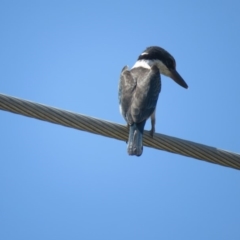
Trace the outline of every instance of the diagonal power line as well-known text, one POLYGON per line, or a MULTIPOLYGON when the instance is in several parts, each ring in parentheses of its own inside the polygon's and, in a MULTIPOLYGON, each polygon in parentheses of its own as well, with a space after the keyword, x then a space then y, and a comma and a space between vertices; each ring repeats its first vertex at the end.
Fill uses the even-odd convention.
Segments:
MULTIPOLYGON (((1 94, 0 95, 0 109, 14 113, 61 125, 96 134, 120 140, 126 141, 128 138, 128 130, 126 126, 102 120, 79 114, 32 102, 1 94)), ((143 143, 145 146, 186 156, 232 168, 240 169, 240 154, 230 152, 204 145, 157 133, 156 133, 152 139, 148 131, 144 131, 144 136, 143 143)))

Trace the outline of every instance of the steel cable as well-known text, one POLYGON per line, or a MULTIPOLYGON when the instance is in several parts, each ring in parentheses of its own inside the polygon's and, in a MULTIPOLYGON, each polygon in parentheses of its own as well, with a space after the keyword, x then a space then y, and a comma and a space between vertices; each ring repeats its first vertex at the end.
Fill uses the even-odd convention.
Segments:
MULTIPOLYGON (((126 126, 102 120, 79 114, 36 103, 6 95, 0 94, 0 109, 6 111, 38 119, 88 132, 112 138, 120 140, 127 141, 128 137, 128 130, 126 126)), ((148 131, 144 131, 144 136, 143 143, 145 146, 161 150, 164 150, 169 152, 186 156, 232 168, 240 169, 240 154, 230 152, 185 140, 157 133, 156 133, 152 139, 148 131)))

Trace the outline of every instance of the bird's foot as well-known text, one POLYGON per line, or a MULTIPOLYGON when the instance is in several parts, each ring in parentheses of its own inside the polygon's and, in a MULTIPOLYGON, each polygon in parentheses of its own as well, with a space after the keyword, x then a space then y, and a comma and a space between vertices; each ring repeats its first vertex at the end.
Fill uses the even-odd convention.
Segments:
POLYGON ((149 132, 151 137, 153 138, 155 132, 155 128, 153 126, 149 132))

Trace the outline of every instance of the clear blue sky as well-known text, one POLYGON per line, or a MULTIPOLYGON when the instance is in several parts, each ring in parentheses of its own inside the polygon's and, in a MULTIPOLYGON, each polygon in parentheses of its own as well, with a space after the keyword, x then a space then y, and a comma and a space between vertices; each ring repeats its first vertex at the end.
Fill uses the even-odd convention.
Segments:
MULTIPOLYGON (((158 100, 156 131, 168 135, 197 142, 235 152, 240 152, 240 114, 239 110, 240 68, 240 1, 234 1, 126 1, 13 1, 1 0, 0 8, 0 92, 9 95, 114 122, 125 124, 118 107, 117 91, 120 72, 124 65, 132 66, 141 52, 148 46, 157 45, 166 49, 176 58, 178 71, 189 85, 189 89, 185 90, 166 77, 162 77, 162 91, 158 100)), ((127 156, 126 143, 6 112, 0 110, 0 144, 1 148, 0 161, 0 239, 9 240, 50 240, 54 239, 115 240, 176 239, 193 240, 240 240, 240 171, 181 156, 144 147, 144 154, 140 158, 127 156)))

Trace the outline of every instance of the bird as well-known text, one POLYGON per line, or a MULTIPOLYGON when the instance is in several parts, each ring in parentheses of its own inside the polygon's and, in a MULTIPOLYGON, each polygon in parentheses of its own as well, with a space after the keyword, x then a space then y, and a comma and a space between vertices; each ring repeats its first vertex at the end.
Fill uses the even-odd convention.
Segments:
POLYGON ((160 73, 168 77, 169 77, 182 87, 187 89, 188 85, 176 70, 176 61, 172 55, 164 49, 158 46, 149 46, 139 56, 137 60, 131 69, 127 66, 124 67, 121 72, 118 88, 118 96, 120 112, 127 123, 129 134, 127 144, 127 151, 129 155, 141 156, 143 151, 143 145, 142 141, 144 128, 146 122, 148 118, 151 118, 151 127, 150 134, 153 138, 155 131, 155 113, 158 99, 161 88, 161 78, 160 73))

